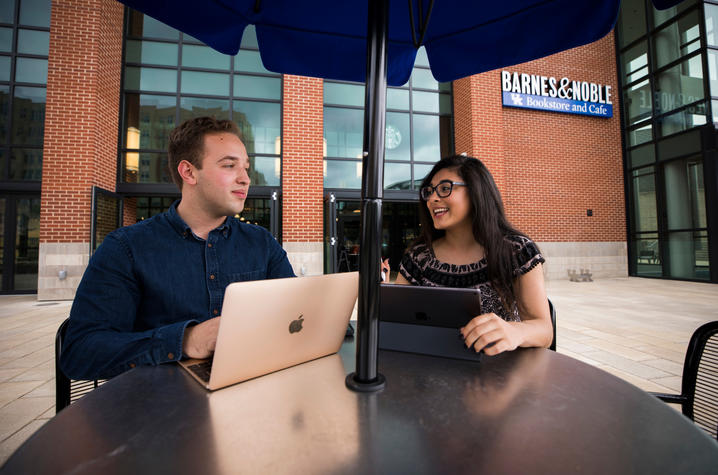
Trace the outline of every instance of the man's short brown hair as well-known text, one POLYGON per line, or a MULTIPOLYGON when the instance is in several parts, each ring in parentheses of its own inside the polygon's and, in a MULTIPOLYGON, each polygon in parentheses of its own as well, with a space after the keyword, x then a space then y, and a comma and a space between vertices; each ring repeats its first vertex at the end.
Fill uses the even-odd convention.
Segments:
POLYGON ((204 135, 215 133, 231 133, 242 139, 241 133, 237 125, 229 120, 219 120, 212 117, 198 117, 185 121, 171 131, 169 135, 168 158, 169 171, 173 180, 181 190, 183 181, 178 171, 178 166, 181 161, 185 160, 198 169, 202 169, 202 158, 204 147, 204 135))

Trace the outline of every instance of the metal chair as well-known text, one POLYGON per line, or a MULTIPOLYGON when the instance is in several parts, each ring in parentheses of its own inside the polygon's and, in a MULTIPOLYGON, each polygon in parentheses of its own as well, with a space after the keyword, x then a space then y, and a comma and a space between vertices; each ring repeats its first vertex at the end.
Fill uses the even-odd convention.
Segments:
POLYGON ((60 357, 62 348, 62 344, 66 332, 69 319, 65 319, 57 330, 55 341, 55 370, 56 392, 56 414, 64 408, 68 406, 106 381, 107 380, 95 380, 91 381, 81 380, 71 380, 60 370, 60 357))
POLYGON ((681 394, 649 393, 668 403, 680 404, 682 408, 682 413, 713 437, 718 439, 718 321, 712 321, 701 326, 693 334, 689 343, 683 369, 681 394))
POLYGON ((549 349, 553 351, 556 351, 556 313, 555 308, 549 298, 548 300, 550 313, 551 321, 553 329, 553 339, 549 349))

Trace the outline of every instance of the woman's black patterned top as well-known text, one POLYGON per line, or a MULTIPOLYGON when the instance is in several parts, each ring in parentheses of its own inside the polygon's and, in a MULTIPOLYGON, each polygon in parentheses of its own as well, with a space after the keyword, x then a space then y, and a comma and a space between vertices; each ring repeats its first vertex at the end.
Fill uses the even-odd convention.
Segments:
MULTIPOLYGON (((488 280, 487 273, 487 262, 484 257, 480 261, 464 265, 458 265, 442 262, 435 257, 432 249, 424 244, 418 244, 409 249, 404 255, 400 264, 399 271, 411 285, 428 286, 437 286, 461 288, 474 287, 480 289, 482 313, 493 313, 508 321, 520 321, 518 310, 514 303, 511 316, 503 307, 499 295, 488 280)), ((513 275, 517 277, 526 273, 545 260, 534 242, 527 237, 515 235, 505 237, 513 244, 514 252, 512 262, 513 275)))

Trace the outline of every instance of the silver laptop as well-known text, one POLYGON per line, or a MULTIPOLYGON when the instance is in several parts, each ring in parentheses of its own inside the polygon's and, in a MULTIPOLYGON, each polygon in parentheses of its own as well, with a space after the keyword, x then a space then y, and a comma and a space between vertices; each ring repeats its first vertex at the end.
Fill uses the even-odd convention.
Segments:
POLYGON ((342 344, 358 292, 358 272, 303 277, 232 283, 226 287, 215 352, 212 358, 207 360, 182 360, 179 364, 207 389, 214 390, 337 352, 342 344))
POLYGON ((476 288, 427 287, 407 285, 380 284, 379 349, 417 353, 452 358, 472 360, 480 360, 481 354, 465 347, 463 339, 458 330, 476 316, 481 314, 481 297, 480 290, 476 288))

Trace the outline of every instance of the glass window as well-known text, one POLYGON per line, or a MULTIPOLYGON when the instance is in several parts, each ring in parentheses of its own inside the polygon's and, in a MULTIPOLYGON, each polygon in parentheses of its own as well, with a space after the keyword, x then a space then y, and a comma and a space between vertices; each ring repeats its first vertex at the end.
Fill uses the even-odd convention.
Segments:
POLYGON ((45 107, 46 99, 46 92, 45 88, 30 87, 18 87, 16 86, 14 90, 14 96, 12 112, 12 142, 18 144, 33 145, 42 146, 44 137, 45 107))
POLYGON ((125 89, 130 90, 137 90, 163 92, 176 92, 177 88, 177 71, 168 69, 129 67, 125 67, 125 89))
POLYGON ((146 37, 173 40, 177 41, 179 38, 179 32, 175 29, 151 17, 134 10, 129 10, 128 34, 132 37, 146 37))
POLYGON ((712 96, 718 96, 718 51, 708 49, 708 53, 707 60, 709 71, 709 76, 710 92, 712 96))
POLYGON ((255 51, 240 50, 238 54, 234 58, 234 67, 236 71, 265 73, 270 73, 264 66, 259 52, 255 51))
POLYGON ((649 121, 647 124, 641 125, 630 130, 628 132, 629 147, 641 144, 647 142, 651 141, 653 139, 652 126, 649 121))
POLYGON ((141 149, 166 150, 168 145, 167 138, 169 133, 175 126, 176 100, 175 96, 165 96, 128 93, 125 95, 124 120, 125 135, 123 133, 124 147, 132 149, 141 149))
POLYGON ((139 152, 127 152, 123 154, 124 172, 124 181, 131 183, 173 183, 169 173, 167 153, 139 152))
POLYGON ((363 136, 363 110, 349 109, 344 109, 329 107, 324 107, 324 139, 326 142, 326 152, 325 156, 334 157, 362 158, 363 136))
POLYGON ((248 25, 244 30, 241 42, 241 48, 258 49, 258 46, 256 34, 256 30, 254 25, 248 25))
POLYGON ((654 167, 650 166, 639 170, 635 170, 632 174, 634 214, 633 219, 633 228, 635 232, 656 231, 658 227, 657 220, 656 192, 654 167))
POLYGON ((228 70, 230 66, 230 57, 216 51, 208 46, 190 45, 184 45, 182 49, 182 67, 190 67, 212 69, 219 69, 228 70))
POLYGON ((385 160, 397 160, 410 161, 411 159, 409 113, 386 112, 385 149, 385 160))
POLYGON ((656 233, 647 233, 643 234, 639 234, 632 243, 636 265, 636 274, 639 276, 654 277, 661 277, 663 273, 660 252, 658 236, 656 233))
POLYGON ((413 114, 414 151, 414 161, 436 162, 441 158, 440 131, 439 116, 433 116, 423 115, 413 114))
POLYGON ((150 41, 126 40, 126 61, 129 63, 140 63, 162 65, 173 66, 177 65, 178 48, 177 44, 150 41))
POLYGON ((626 51, 621 56, 621 64, 624 84, 632 83, 647 75, 649 71, 648 68, 648 62, 647 43, 644 40, 626 51))
POLYGON ((279 157, 265 157, 255 156, 250 158, 250 169, 249 174, 252 185, 279 186, 281 181, 281 161, 279 157))
POLYGON ((357 161, 324 160, 324 188, 340 188, 361 189, 362 163, 357 161))
POLYGON ((272 77, 247 76, 243 75, 234 75, 234 85, 233 96, 240 97, 266 99, 281 99, 281 79, 272 77))
MULTIPOLYGON (((0 144, 6 143, 8 139, 9 113, 9 106, 10 102, 9 91, 9 86, 5 85, 0 85, 0 144)), ((2 168, 0 168, 0 178, 3 176, 2 168)))
POLYGON ((661 117, 657 122, 656 129, 659 137, 667 136, 679 132, 708 123, 707 122, 706 109, 706 103, 700 103, 676 113, 661 117))
POLYGON ((14 290, 37 290, 40 217, 40 198, 17 199, 17 207, 14 270, 14 290))
POLYGON ((324 84, 324 104, 346 105, 363 107, 365 102, 365 89, 363 85, 345 84, 328 82, 324 84))
POLYGON ((638 147, 629 151, 629 168, 636 168, 645 165, 650 164, 655 162, 655 149, 653 144, 650 144, 638 147))
POLYGON ((432 164, 414 164, 414 175, 415 189, 418 189, 424 179, 430 172, 434 165, 432 164))
POLYGON ((407 190, 411 189, 411 164, 404 164, 385 162, 384 167, 384 188, 392 190, 407 190))
POLYGON ((18 37, 17 52, 21 54, 43 55, 46 56, 49 54, 49 32, 45 31, 36 31, 34 30, 18 29, 18 37))
POLYGON ((659 68, 700 48, 700 33, 698 12, 697 10, 656 32, 652 38, 654 45, 652 50, 654 54, 655 67, 659 68))
POLYGON ((440 111, 439 102, 439 94, 435 93, 418 91, 413 91, 412 94, 413 104, 413 108, 415 111, 430 112, 438 113, 440 111))
POLYGON ((428 57, 426 52, 425 47, 421 46, 417 52, 414 66, 422 66, 427 67, 431 66, 429 64, 428 57))
POLYGON ((646 23, 645 0, 623 0, 621 3, 620 14, 617 23, 617 27, 622 46, 629 44, 637 39, 646 33, 646 23))
POLYGON ((20 3, 20 14, 19 23, 23 25, 42 27, 50 28, 50 24, 51 0, 22 0, 20 3))
POLYGON ((0 28, 0 52, 12 52, 12 40, 13 30, 10 28, 0 28))
POLYGON ((1 2, 0 3, 0 23, 14 23, 15 0, 6 0, 1 2))
POLYGON ((652 9, 653 26, 658 26, 674 18, 684 11, 695 5, 696 1, 694 0, 684 0, 674 7, 669 8, 662 10, 652 9))
POLYGON ((704 3, 705 13, 706 43, 710 46, 718 46, 718 5, 708 3, 704 3))
POLYGON ((42 169, 42 161, 43 153, 42 149, 27 149, 15 148, 11 150, 10 165, 10 172, 9 179, 16 181, 41 181, 42 169))
POLYGON ((45 59, 19 58, 16 61, 15 79, 17 82, 38 83, 43 84, 47 84, 47 67, 48 61, 45 59))
POLYGON ((229 74, 188 71, 182 71, 181 76, 182 85, 181 86, 181 92, 189 94, 216 95, 229 96, 229 74))
POLYGON ((685 231, 687 232, 673 232, 668 234, 667 246, 668 275, 675 278, 697 279, 702 280, 709 280, 708 247, 707 232, 685 231))
POLYGON ((663 165, 664 175, 664 188, 666 196, 666 205, 667 225, 669 230, 682 230, 706 227, 705 192, 703 174, 703 163, 699 156, 685 159, 668 162, 663 165))
POLYGON ((411 79, 412 87, 415 88, 438 90, 439 88, 439 84, 434 78, 430 70, 426 69, 416 69, 412 72, 411 79))
POLYGON ((409 110, 409 91, 405 89, 387 88, 387 109, 392 109, 409 110))
POLYGON ((0 56, 0 81, 10 81, 10 74, 11 58, 8 56, 0 56))
POLYGON ((229 119, 229 101, 225 99, 210 99, 204 98, 182 97, 180 100, 180 117, 179 122, 181 123, 188 119, 195 117, 207 116, 214 117, 218 119, 229 119))
POLYGON ((281 104, 247 101, 233 101, 233 119, 238 125, 242 133, 243 141, 249 153, 281 154, 281 104))
POLYGON ((695 102, 704 98, 703 79, 703 73, 700 55, 697 55, 663 72, 656 77, 656 113, 663 113, 695 102))

